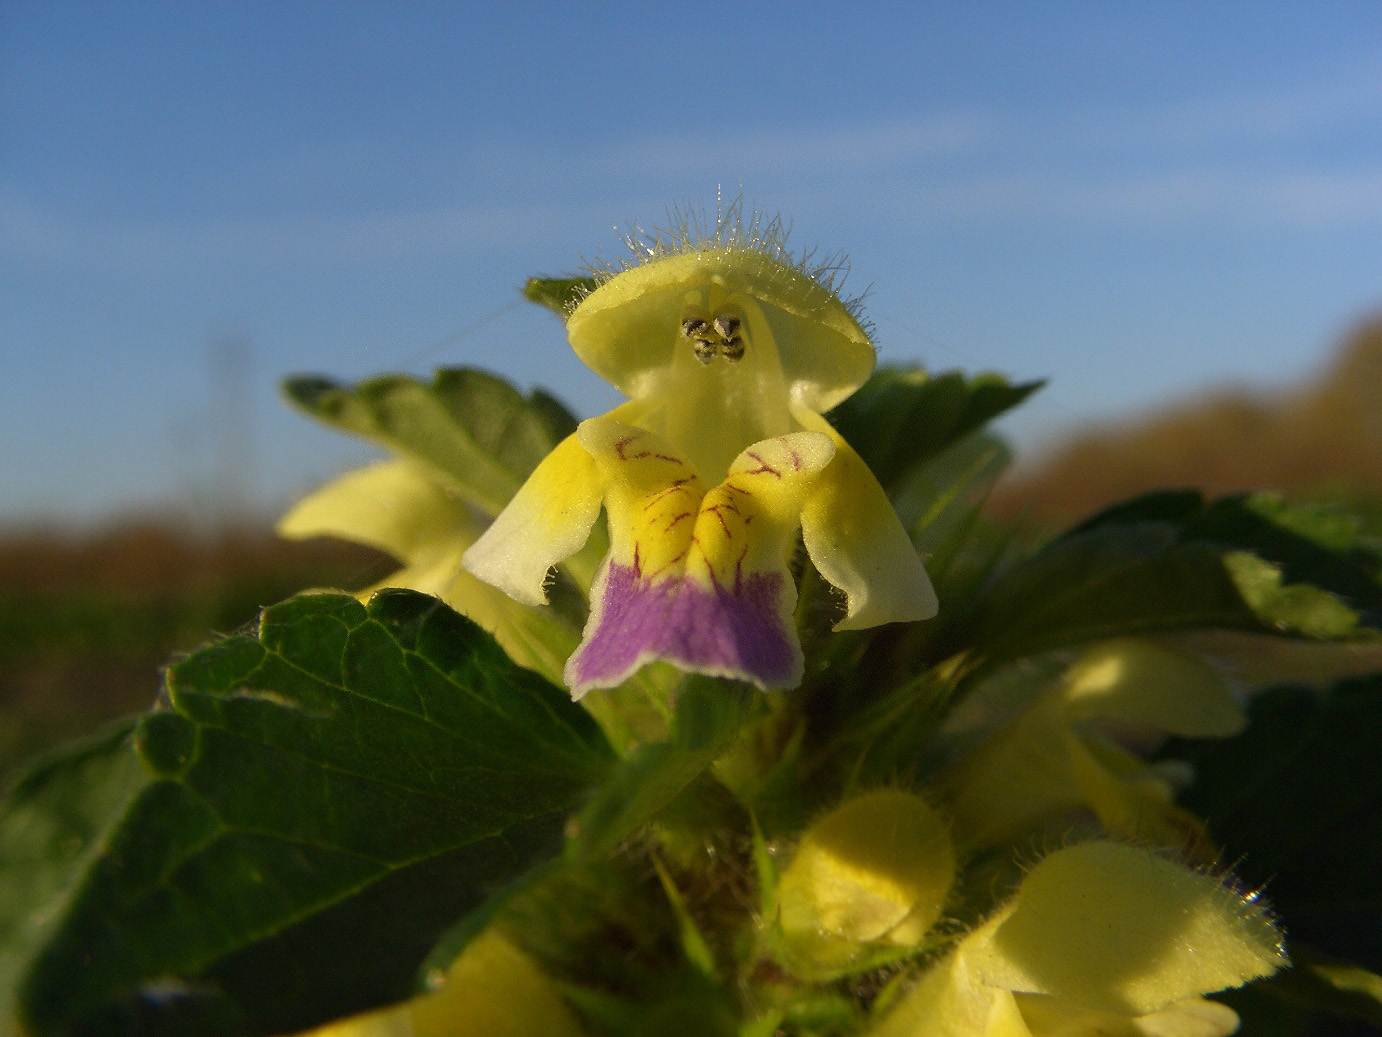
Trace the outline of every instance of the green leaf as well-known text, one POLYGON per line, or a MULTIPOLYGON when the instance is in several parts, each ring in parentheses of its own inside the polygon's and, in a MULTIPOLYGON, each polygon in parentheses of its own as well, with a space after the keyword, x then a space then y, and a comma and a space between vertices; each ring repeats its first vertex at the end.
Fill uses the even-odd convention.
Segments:
POLYGON ((607 769, 611 754, 593 722, 559 689, 511 663, 487 634, 434 599, 411 591, 384 591, 364 606, 344 594, 301 595, 264 612, 258 631, 213 643, 168 670, 170 707, 147 716, 137 732, 138 753, 154 778, 130 803, 120 824, 107 838, 21 987, 23 1014, 33 1034, 219 1032, 257 1035, 289 1032, 408 996, 419 988, 419 967, 442 933, 559 850, 567 814, 607 769))
MULTIPOLYGON (((1072 531, 1073 536, 1097 528, 1147 521, 1162 521, 1174 527, 1179 542, 1209 544, 1231 551, 1250 552, 1279 571, 1281 586, 1308 585, 1332 595, 1340 605, 1357 613, 1356 624, 1382 630, 1382 548, 1367 537, 1363 518, 1332 504, 1289 504, 1273 493, 1239 494, 1207 502, 1197 491, 1162 491, 1134 499, 1100 513, 1072 531)), ((1333 629, 1315 636, 1335 636, 1346 631, 1325 620, 1333 629)), ((1337 608, 1321 603, 1320 607, 1342 615, 1337 608)), ((1286 608, 1285 622, 1290 625, 1291 606, 1286 608)))
POLYGON ((554 398, 538 390, 524 398, 510 383, 484 372, 466 368, 439 369, 430 385, 402 375, 381 376, 347 387, 320 376, 297 376, 284 381, 284 392, 292 403, 317 419, 378 442, 400 454, 423 463, 447 486, 492 516, 502 509, 533 469, 553 447, 575 429, 576 419, 554 398))
POLYGON ((614 851, 622 841, 640 829, 732 745, 742 728, 765 709, 761 693, 743 683, 692 675, 684 680, 677 700, 669 740, 642 746, 622 762, 572 823, 572 854, 578 859, 604 856, 614 851))
POLYGON ((1181 543, 1173 526, 1158 521, 1098 527, 1060 539, 1002 574, 990 588, 963 643, 975 647, 989 660, 1015 658, 1105 637, 1201 628, 1262 629, 1262 622, 1244 600, 1219 551, 1205 544, 1181 543))
POLYGON ((827 414, 828 420, 863 458, 885 489, 893 492, 905 476, 923 462, 1020 403, 1045 383, 1039 381, 1011 384, 1001 375, 986 372, 969 378, 959 372, 948 372, 932 377, 922 369, 885 367, 876 372, 861 389, 827 414))
POLYGON ((1246 602, 1258 616, 1281 630, 1320 639, 1344 638, 1358 628, 1359 615, 1332 594, 1308 583, 1284 584, 1281 568, 1249 552, 1235 551, 1223 555, 1224 562, 1246 602))
POLYGON ((14 786, 0 810, 0 1034, 17 1033, 15 993, 36 952, 51 938, 92 862, 106 852, 111 831, 151 778, 133 751, 131 737, 135 722, 133 718, 120 722, 104 732, 60 750, 58 754, 32 767, 14 786))
POLYGON ((1108 636, 1200 629, 1225 629, 1296 635, 1317 639, 1372 638, 1382 616, 1382 587, 1370 576, 1371 553, 1338 516, 1288 509, 1270 495, 1238 496, 1207 503, 1194 491, 1166 491, 1122 503, 1089 520, 1003 573, 986 591, 965 644, 976 646, 990 659, 1007 659, 1108 636))
POLYGON ((1259 695, 1250 706, 1250 723, 1242 735, 1226 741, 1171 741, 1162 752, 1166 757, 1186 760, 1194 766, 1197 780, 1181 799, 1182 804, 1207 820, 1211 834, 1226 847, 1225 859, 1236 861, 1235 870, 1247 883, 1262 888, 1283 921, 1289 939, 1303 941, 1337 958, 1382 972, 1382 901, 1378 887, 1378 863, 1382 858, 1382 769, 1378 765, 1378 746, 1382 744, 1382 675, 1338 683, 1326 696, 1298 689, 1277 689, 1259 695))
POLYGON ((524 285, 523 294, 528 300, 549 308, 564 320, 574 307, 596 287, 596 279, 589 276, 580 277, 560 278, 530 277, 524 285))
POLYGON ((1011 452, 1003 441, 992 434, 981 432, 963 438, 916 467, 895 492, 894 507, 917 548, 927 560, 956 536, 963 538, 963 528, 971 524, 995 482, 1011 462, 1011 452))

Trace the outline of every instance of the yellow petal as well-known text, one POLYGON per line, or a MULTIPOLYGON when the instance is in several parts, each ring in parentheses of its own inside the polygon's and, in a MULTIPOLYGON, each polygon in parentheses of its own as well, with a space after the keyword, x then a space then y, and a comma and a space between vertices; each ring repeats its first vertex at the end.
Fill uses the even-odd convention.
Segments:
POLYGON ((1130 637, 1107 640, 1087 650, 1067 671, 1062 681, 1070 718, 1103 717, 1142 724, 1183 737, 1228 737, 1241 732, 1247 720, 1218 671, 1193 655, 1144 639, 1130 637))
POLYGON ((349 1018, 300 1034, 296 1037, 581 1037, 581 1028, 546 976, 530 957, 497 932, 488 931, 477 937, 451 966, 439 991, 417 997, 399 1005, 349 1018))
POLYGON ((580 1037, 581 1029, 547 977, 532 958, 501 935, 490 930, 476 938, 449 969, 444 986, 438 993, 411 1001, 410 1011, 415 1037, 580 1037))
POLYGON ((539 605, 546 601, 544 586, 550 568, 579 550, 587 540, 600 511, 604 488, 595 464, 573 432, 541 462, 515 496, 463 558, 464 566, 475 576, 524 604, 539 605))
POLYGON ((654 579, 673 566, 683 566, 694 535, 696 519, 706 487, 692 467, 656 434, 606 415, 582 422, 575 435, 595 467, 607 514, 611 545, 610 560, 621 565, 637 567, 641 575, 654 579))
POLYGON ((519 603, 498 589, 479 580, 462 568, 462 557, 472 541, 468 538, 458 538, 452 542, 431 546, 418 554, 410 564, 357 595, 364 601, 375 591, 390 587, 404 587, 434 595, 493 635, 510 659, 518 665, 536 671, 554 683, 561 683, 564 663, 579 642, 578 633, 549 610, 519 603))
POLYGON ((402 568, 357 595, 364 601, 377 590, 395 586, 435 595, 492 634, 515 663, 559 682, 564 662, 577 643, 577 636, 554 617, 542 614, 475 578, 462 568, 462 556, 480 534, 480 524, 468 507, 451 497, 418 467, 403 461, 380 463, 349 474, 304 499, 279 522, 279 534, 292 538, 329 535, 366 543, 392 554, 404 563, 402 568))
POLYGON ((985 984, 1024 993, 1048 994, 1122 1015, 1146 1015, 1172 1004, 1268 975, 1285 963, 1280 934, 1260 907, 1212 876, 1196 872, 1147 850, 1103 841, 1080 844, 1048 855, 1028 874, 1001 922, 983 929, 982 945, 965 948, 977 978, 985 984))
POLYGON ((1017 995, 1015 1000, 1032 1037, 1224 1037, 1235 1032, 1240 1024, 1237 1014, 1226 1005, 1200 998, 1192 998, 1142 1016, 1127 1016, 1079 1005, 1068 1000, 1040 995, 1017 995))
POLYGON ((854 942, 884 940, 901 945, 917 943, 938 919, 955 876, 956 862, 947 827, 936 812, 917 795, 900 790, 879 790, 852 797, 813 823, 804 835, 790 865, 784 870, 778 889, 782 928, 789 937, 813 937, 821 931, 854 942))
POLYGON ((1020 838, 1050 820, 1085 805, 1085 792, 1072 772, 1063 714, 1039 706, 1029 710, 976 748, 949 776, 950 806, 956 841, 967 847, 987 847, 1020 838))
POLYGON ((451 497, 417 466, 405 461, 392 461, 371 465, 343 476, 300 501, 277 523, 277 533, 292 540, 319 536, 332 536, 368 544, 406 562, 415 557, 420 550, 451 537, 464 537, 467 544, 478 534, 480 525, 463 504, 451 497))
POLYGON ((867 1037, 1032 1037, 1013 996, 1010 992, 975 982, 962 948, 930 968, 918 984, 909 992, 867 1033, 867 1037))
POLYGON ((931 581, 887 497, 865 463, 821 415, 800 408, 793 413, 805 428, 830 436, 836 447, 835 457, 823 473, 802 512, 802 532, 807 552, 823 577, 846 594, 847 613, 836 629, 861 629, 885 623, 920 620, 934 616, 939 608, 931 581))
MULTIPOLYGON (((797 432, 753 444, 735 459, 724 482, 710 490, 703 499, 696 523, 696 535, 687 568, 688 575, 713 580, 727 587, 743 574, 778 571, 791 583, 787 565, 793 548, 803 505, 836 452, 831 440, 815 432, 797 432)), ((788 601, 784 618, 790 615, 791 605, 788 601)))
POLYGON ((1213 860, 1217 852, 1201 820, 1174 803, 1174 790, 1153 768, 1114 744, 1091 733, 1082 738, 1067 730, 1063 736, 1071 776, 1080 788, 1083 801, 1092 809, 1107 832, 1143 844, 1174 850, 1197 862, 1213 860))
POLYGON ((848 396, 867 379, 875 363, 875 351, 865 331, 834 292, 800 269, 762 250, 744 245, 709 245, 650 260, 608 278, 574 309, 568 320, 568 336, 577 355, 596 372, 635 399, 648 393, 650 381, 671 365, 688 300, 705 305, 712 290, 725 297, 740 296, 757 301, 776 346, 792 401, 815 410, 826 410, 848 396))

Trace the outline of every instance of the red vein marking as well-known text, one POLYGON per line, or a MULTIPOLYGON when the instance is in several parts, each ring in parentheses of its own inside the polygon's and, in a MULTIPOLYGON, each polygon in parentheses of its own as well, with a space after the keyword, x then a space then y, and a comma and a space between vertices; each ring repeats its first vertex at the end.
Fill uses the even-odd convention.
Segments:
POLYGON ((727 538, 733 538, 727 522, 722 514, 720 505, 712 505, 703 509, 703 512, 709 512, 714 513, 721 524, 727 538))
POLYGON ((688 552, 684 550, 672 558, 661 567, 653 572, 648 574, 646 578, 649 582, 654 581, 660 577, 679 562, 686 558, 688 552))
MULTIPOLYGON (((631 444, 642 438, 647 433, 634 433, 623 438, 615 442, 614 447, 616 454, 621 461, 630 459, 625 453, 625 449, 631 444)), ((636 456, 645 456, 646 454, 636 456)))
POLYGON ((643 508, 644 512, 651 509, 669 494, 680 492, 688 495, 692 492, 686 489, 686 484, 692 481, 694 477, 688 476, 677 480, 644 503, 643 508))
POLYGON ((626 448, 632 444, 644 438, 648 433, 644 431, 629 435, 615 442, 614 449, 619 461, 630 461, 651 458, 679 465, 683 464, 680 458, 644 450, 637 453, 626 453, 626 448))
POLYGON ((674 516, 663 531, 664 534, 668 533, 679 523, 684 519, 692 518, 692 512, 686 511, 674 516))
POLYGON ((781 472, 769 465, 756 453, 752 451, 748 451, 748 456, 759 463, 760 468, 744 473, 748 475, 769 474, 781 478, 781 472))
POLYGON ((800 471, 802 467, 802 461, 795 449, 789 449, 789 455, 791 459, 794 471, 800 471))

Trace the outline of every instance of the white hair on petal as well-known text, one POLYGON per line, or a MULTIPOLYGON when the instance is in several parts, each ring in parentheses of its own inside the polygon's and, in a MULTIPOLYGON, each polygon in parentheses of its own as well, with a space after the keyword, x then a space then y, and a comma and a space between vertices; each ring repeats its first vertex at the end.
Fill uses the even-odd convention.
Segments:
MULTIPOLYGON (((846 310, 870 336, 873 329, 861 312, 868 290, 854 297, 841 294, 851 268, 846 254, 840 250, 817 259, 815 248, 797 255, 788 250, 787 241, 791 228, 779 215, 770 217, 751 209, 746 216, 742 192, 727 204, 717 189, 716 210, 713 221, 704 208, 673 206, 666 210, 666 226, 646 229, 634 222, 622 236, 629 254, 614 261, 598 260, 586 264, 598 287, 624 271, 665 258, 706 250, 739 249, 756 252, 772 262, 764 267, 764 276, 772 278, 774 265, 804 275, 844 306, 846 310)), ((577 306, 590 291, 579 292, 571 307, 577 306)))

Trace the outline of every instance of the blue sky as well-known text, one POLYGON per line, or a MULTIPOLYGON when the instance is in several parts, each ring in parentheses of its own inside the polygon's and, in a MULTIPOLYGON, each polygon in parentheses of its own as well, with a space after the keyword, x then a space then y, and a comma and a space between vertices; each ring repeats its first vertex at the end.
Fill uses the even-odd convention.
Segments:
POLYGON ((884 358, 1053 379, 1007 428, 1026 452, 1066 427, 1138 410, 1214 383, 1278 386, 1313 371, 1354 320, 1382 308, 1382 7, 1375 3, 810 4, 787 16, 750 3, 664 9, 645 4, 52 4, 6 0, 0 17, 0 526, 54 519, 71 524, 213 498, 226 443, 248 451, 238 476, 266 514, 368 452, 290 413, 275 397, 280 375, 309 370, 347 379, 468 362, 556 391, 586 415, 617 399, 571 355, 556 319, 513 301, 527 274, 576 271, 583 260, 618 254, 621 229, 660 222, 668 204, 713 204, 717 185, 791 221, 796 246, 848 251, 884 358), (245 397, 228 405, 212 384, 216 341, 248 342, 245 397))

